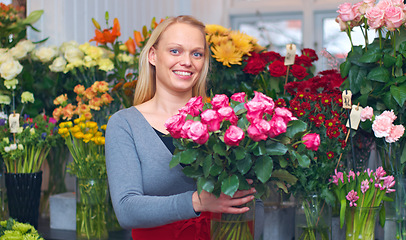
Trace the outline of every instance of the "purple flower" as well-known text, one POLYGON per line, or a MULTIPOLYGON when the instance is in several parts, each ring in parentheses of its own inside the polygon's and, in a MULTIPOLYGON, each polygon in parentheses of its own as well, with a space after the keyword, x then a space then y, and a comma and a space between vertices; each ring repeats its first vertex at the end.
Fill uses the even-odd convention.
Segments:
POLYGON ((41 137, 44 141, 46 139, 47 133, 45 133, 45 132, 41 134, 41 137))
POLYGON ((346 199, 351 202, 349 203, 350 207, 355 206, 357 206, 356 201, 360 198, 357 196, 357 192, 356 192, 353 190, 352 190, 347 194, 346 199))
POLYGON ((0 126, 4 126, 5 125, 7 120, 5 119, 0 119, 0 126))

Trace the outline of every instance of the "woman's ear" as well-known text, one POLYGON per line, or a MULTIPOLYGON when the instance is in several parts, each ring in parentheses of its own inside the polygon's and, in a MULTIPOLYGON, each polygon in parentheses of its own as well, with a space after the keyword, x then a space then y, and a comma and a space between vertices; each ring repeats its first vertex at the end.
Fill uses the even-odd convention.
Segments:
POLYGON ((155 66, 156 62, 156 49, 153 47, 151 47, 148 54, 148 59, 150 64, 154 66, 155 66))

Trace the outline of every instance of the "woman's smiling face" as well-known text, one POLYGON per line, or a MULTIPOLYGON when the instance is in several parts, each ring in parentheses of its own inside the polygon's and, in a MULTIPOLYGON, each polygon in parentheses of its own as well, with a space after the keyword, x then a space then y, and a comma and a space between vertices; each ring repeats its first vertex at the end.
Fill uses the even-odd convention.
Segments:
POLYGON ((158 43, 158 45, 152 48, 149 53, 149 60, 150 64, 154 65, 156 70, 156 82, 157 92, 160 89, 165 89, 170 92, 188 92, 192 93, 192 88, 198 80, 199 76, 204 64, 205 58, 204 54, 205 50, 205 35, 197 28, 188 24, 182 23, 175 23, 167 28, 162 34, 158 43))

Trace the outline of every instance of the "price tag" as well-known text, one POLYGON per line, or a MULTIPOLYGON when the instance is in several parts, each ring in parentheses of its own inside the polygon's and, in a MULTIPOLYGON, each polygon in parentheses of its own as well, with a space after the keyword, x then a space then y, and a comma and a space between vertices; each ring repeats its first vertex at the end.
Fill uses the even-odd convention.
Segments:
POLYGON ((287 52, 285 57, 284 66, 293 65, 295 61, 296 51, 296 45, 294 44, 287 44, 286 46, 286 50, 287 52))
POLYGON ((344 90, 342 94, 343 108, 346 109, 350 109, 353 107, 351 107, 352 105, 351 100, 352 94, 350 90, 344 90))
POLYGON ((20 114, 16 113, 18 114, 10 114, 9 119, 9 124, 10 132, 13 133, 17 133, 20 126, 19 125, 19 120, 20 114))
POLYGON ((349 122, 350 120, 351 122, 351 128, 355 130, 357 130, 359 126, 360 120, 360 116, 363 108, 359 106, 355 105, 352 105, 352 107, 350 115, 350 119, 348 120, 347 121, 346 127, 348 128, 350 127, 349 122))

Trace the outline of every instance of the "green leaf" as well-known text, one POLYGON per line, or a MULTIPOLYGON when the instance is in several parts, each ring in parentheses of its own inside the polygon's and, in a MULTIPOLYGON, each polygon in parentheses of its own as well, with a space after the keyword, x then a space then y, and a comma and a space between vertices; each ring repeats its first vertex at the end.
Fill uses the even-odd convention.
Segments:
POLYGON ((360 68, 359 66, 355 65, 353 65, 350 70, 348 78, 350 83, 350 90, 351 90, 353 95, 359 92, 360 91, 360 87, 367 74, 367 70, 364 68, 360 68))
POLYGON ((259 143, 258 141, 256 145, 255 143, 255 146, 252 151, 255 156, 261 156, 265 154, 266 152, 267 154, 267 150, 265 146, 265 142, 264 141, 260 141, 259 143))
POLYGON ((235 175, 231 175, 223 180, 221 186, 221 191, 225 194, 231 197, 233 197, 233 196, 238 189, 239 187, 239 180, 237 176, 235 175))
POLYGON ((307 124, 304 122, 300 120, 289 121, 289 127, 287 128, 286 135, 287 136, 290 138, 292 138, 298 133, 306 131, 307 127, 307 124))
POLYGON ((288 164, 287 160, 283 157, 279 157, 278 160, 279 160, 279 164, 281 168, 285 168, 288 164))
POLYGON ((390 92, 395 100, 401 108, 404 104, 406 99, 406 84, 403 84, 398 87, 393 85, 393 86, 390 87, 390 92))
POLYGON ((202 169, 200 168, 195 169, 194 167, 190 166, 185 166, 182 170, 183 173, 188 177, 196 179, 202 176, 203 174, 202 169))
POLYGON ((348 60, 347 60, 340 65, 340 69, 341 77, 345 78, 346 77, 348 76, 350 68, 351 68, 351 62, 348 60))
POLYGON ((386 221, 385 217, 386 215, 385 206, 382 206, 379 212, 379 222, 382 228, 383 228, 385 224, 385 219, 386 221))
POLYGON ((190 164, 194 162, 196 159, 197 154, 195 149, 186 149, 188 150, 182 151, 180 153, 180 163, 186 164, 190 164))
POLYGON ((210 169, 210 175, 216 177, 214 176, 218 176, 223 170, 223 167, 216 164, 214 164, 210 169))
POLYGON ((204 190, 210 193, 213 191, 214 187, 214 181, 212 179, 202 178, 204 177, 199 177, 197 181, 197 188, 199 195, 203 189, 204 190))
POLYGON ((245 157, 247 153, 245 148, 239 146, 239 147, 234 148, 233 151, 235 155, 237 161, 245 158, 245 157))
POLYGON ((24 25, 25 24, 32 24, 39 20, 40 18, 44 12, 44 10, 37 10, 33 11, 22 21, 24 25))
POLYGON ((227 152, 225 148, 225 145, 220 143, 216 143, 213 147, 213 151, 221 156, 226 156, 227 154, 227 152))
POLYGON ((402 151, 401 158, 400 157, 401 164, 404 164, 406 161, 406 144, 404 144, 404 147, 402 151))
POLYGON ((249 184, 248 184, 247 180, 244 176, 239 174, 238 176, 239 182, 239 190, 247 190, 251 189, 251 185, 249 184))
POLYGON ((383 58, 383 62, 385 67, 388 68, 393 66, 396 62, 396 58, 392 56, 389 54, 385 54, 383 58))
POLYGON ((282 189, 285 193, 288 193, 288 190, 286 186, 283 182, 277 181, 273 182, 276 184, 278 188, 282 189))
POLYGON ((203 162, 203 172, 205 177, 207 178, 210 174, 210 170, 211 168, 213 163, 213 159, 212 154, 211 156, 210 154, 206 156, 203 162))
POLYGON ((244 159, 244 160, 237 161, 236 164, 237 170, 243 175, 245 175, 251 169, 252 165, 252 156, 249 154, 247 154, 244 159))
POLYGON ((267 144, 266 147, 266 153, 269 155, 285 155, 288 150, 288 148, 283 144, 277 142, 275 143, 267 144))
POLYGON ((359 58, 359 62, 364 63, 374 63, 382 59, 382 52, 380 51, 372 51, 369 49, 364 55, 359 58))
POLYGON ((296 156, 298 160, 300 166, 304 168, 308 168, 310 166, 310 162, 311 162, 309 157, 307 155, 303 155, 297 154, 296 156))
POLYGON ((284 181, 291 185, 294 185, 297 181, 298 180, 295 176, 291 174, 287 171, 282 169, 278 169, 273 171, 272 176, 273 178, 277 178, 282 181, 284 181))
POLYGON ((176 153, 178 154, 173 155, 172 159, 171 160, 169 165, 171 169, 172 168, 176 166, 180 163, 180 152, 176 153))
POLYGON ((366 78, 369 80, 371 80, 379 82, 388 82, 390 78, 390 75, 387 69, 387 68, 381 66, 373 69, 369 72, 366 78))
POLYGON ((272 174, 273 168, 273 161, 271 157, 267 156, 262 156, 264 157, 260 157, 257 159, 253 168, 258 178, 262 183, 266 183, 268 181, 272 174))
POLYGON ((340 228, 343 228, 345 218, 346 206, 347 202, 346 204, 346 199, 344 198, 345 199, 341 199, 340 206, 340 228))

